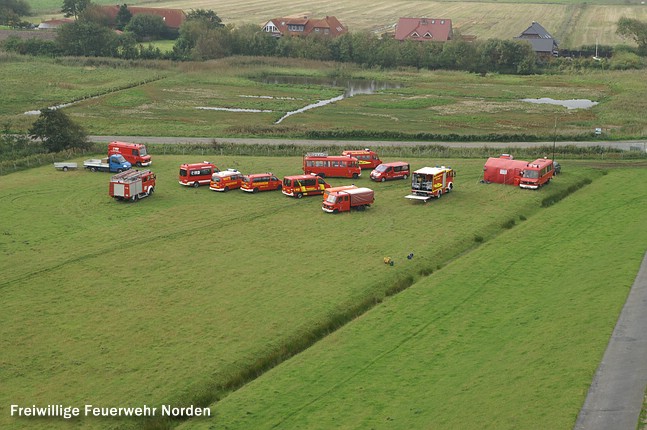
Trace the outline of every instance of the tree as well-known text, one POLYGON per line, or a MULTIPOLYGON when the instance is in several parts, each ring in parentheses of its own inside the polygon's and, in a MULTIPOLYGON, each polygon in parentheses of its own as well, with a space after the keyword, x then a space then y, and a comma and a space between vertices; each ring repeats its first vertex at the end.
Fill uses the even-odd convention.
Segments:
POLYGON ((31 6, 24 0, 0 0, 0 25, 8 25, 13 26, 20 23, 20 17, 30 15, 31 11, 31 6))
POLYGON ((115 27, 119 30, 123 30, 130 21, 133 15, 128 9, 126 4, 124 4, 119 7, 119 10, 117 14, 116 19, 115 27))
POLYGON ((76 19, 83 10, 90 5, 90 0, 63 0, 63 6, 60 12, 63 12, 65 17, 72 17, 72 16, 76 19))
POLYGON ((636 19, 623 17, 618 20, 616 33, 621 36, 631 38, 637 43, 639 55, 647 55, 647 22, 643 22, 636 19))
POLYGON ((134 16, 124 28, 125 31, 133 33, 138 41, 161 39, 167 30, 166 26, 162 17, 155 15, 139 14, 134 16))
POLYGON ((45 148, 50 152, 58 152, 66 149, 83 148, 88 148, 90 144, 84 129, 79 125, 75 123, 60 109, 51 109, 47 108, 42 110, 40 115, 29 130, 29 134, 32 139, 38 139, 42 141, 45 148))
POLYGON ((209 24, 209 27, 214 28, 225 27, 221 20, 213 10, 208 10, 200 9, 194 10, 192 9, 186 16, 186 21, 193 20, 202 20, 209 24))
POLYGON ((117 45, 117 35, 110 29, 104 26, 91 22, 86 22, 82 20, 77 20, 75 22, 63 25, 58 29, 57 34, 56 41, 61 50, 65 55, 82 56, 112 56, 115 54, 117 45))

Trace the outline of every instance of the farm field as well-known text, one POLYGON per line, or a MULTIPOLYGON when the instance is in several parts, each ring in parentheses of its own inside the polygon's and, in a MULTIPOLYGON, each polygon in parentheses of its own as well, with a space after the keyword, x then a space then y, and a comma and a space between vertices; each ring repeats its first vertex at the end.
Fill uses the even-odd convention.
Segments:
POLYGON ((6 78, 14 85, 0 87, 0 99, 11 103, 0 103, 0 120, 18 130, 27 130, 36 117, 23 112, 71 102, 82 98, 83 94, 100 96, 83 100, 65 108, 65 112, 91 135, 114 135, 190 137, 302 137, 317 131, 383 132, 408 134, 425 133, 468 135, 531 135, 552 141, 556 131, 560 138, 570 140, 574 136, 590 136, 595 127, 603 127, 606 139, 639 138, 647 134, 643 113, 647 107, 647 99, 635 96, 647 92, 647 86, 642 71, 588 73, 584 74, 523 76, 489 75, 485 77, 460 72, 400 71, 365 70, 349 65, 311 61, 249 57, 238 57, 204 63, 185 63, 175 66, 163 62, 130 64, 117 61, 73 60, 58 62, 28 59, 6 59, 6 67, 0 68, 0 78, 6 78), (274 123, 286 113, 313 103, 342 95, 350 77, 361 81, 380 81, 400 87, 355 96, 289 117, 279 124, 274 123), (600 103, 589 109, 570 109, 560 106, 522 102, 520 99, 549 97, 560 100, 587 99, 600 103), (274 75, 334 79, 338 82, 331 85, 306 83, 290 84, 264 83, 262 78, 274 75), (210 110, 215 109, 256 109, 262 112, 210 110))
POLYGON ((429 428, 442 429, 469 428, 502 429, 534 428, 571 429, 573 425, 644 254, 647 241, 644 183, 647 173, 644 169, 612 170, 583 189, 428 276, 305 351, 227 397, 213 407, 213 419, 190 419, 180 429, 226 428, 231 429, 429 428), (618 190, 617 182, 629 185, 618 190))
MULTIPOLYGON (((150 2, 134 1, 129 5, 136 6, 179 8, 187 11, 201 8, 214 10, 225 23, 239 26, 246 23, 262 24, 275 17, 293 15, 319 18, 330 15, 336 16, 351 32, 370 31, 381 33, 393 31, 398 18, 414 16, 451 19, 454 28, 464 34, 474 35, 481 39, 497 38, 508 39, 517 36, 534 21, 541 23, 560 43, 561 48, 574 48, 584 45, 594 45, 597 39, 601 44, 612 45, 631 43, 615 35, 616 25, 619 18, 625 16, 642 20, 647 19, 647 7, 636 0, 596 0, 584 2, 567 0, 541 1, 520 0, 507 2, 455 1, 379 1, 359 0, 351 3, 339 0, 316 3, 303 0, 296 1, 276 0, 269 1, 253 0, 243 2, 230 0, 219 1, 211 0, 169 0, 150 2)), ((60 2, 52 0, 36 0, 30 2, 33 10, 44 18, 60 15, 60 2)), ((98 4, 113 4, 108 0, 94 0, 98 4)))
MULTIPOLYGON (((206 156, 160 156, 152 150, 158 181, 155 195, 136 204, 115 203, 106 195, 109 175, 82 171, 61 173, 48 166, 1 177, 0 198, 4 213, 0 220, 0 264, 3 311, 0 316, 0 378, 3 382, 0 403, 123 406, 146 404, 206 405, 263 369, 306 347, 315 339, 393 293, 436 271, 481 242, 486 243, 515 222, 522 225, 554 209, 540 209, 540 202, 586 180, 601 181, 601 171, 573 161, 551 185, 537 192, 479 183, 484 160, 410 160, 414 168, 441 163, 452 165, 458 172, 456 191, 424 206, 403 200, 408 191, 407 180, 371 185, 365 174, 355 183, 376 188, 376 204, 364 213, 332 215, 320 211, 321 197, 289 199, 278 193, 247 194, 236 190, 221 195, 204 188, 184 188, 176 183, 179 163, 213 158, 206 156), (396 259, 394 267, 382 264, 386 255, 396 259), (416 258, 407 261, 405 256, 413 252, 416 258)), ((214 161, 222 168, 237 168, 245 173, 272 171, 280 176, 299 173, 301 158, 219 156, 214 161)), ((0 428, 24 428, 26 422, 1 414, 0 428)), ((48 428, 65 422, 48 420, 29 420, 29 428, 48 428)), ((106 421, 83 419, 78 425, 103 429, 106 421)), ((617 308, 607 308, 602 326, 615 318, 617 308)), ((619 304, 621 296, 602 297, 604 304, 619 304)), ((122 421, 120 425, 137 428, 141 421, 122 421)), ((333 179, 336 186, 349 181, 333 179)), ((576 225, 583 220, 575 217, 570 221, 576 225)))

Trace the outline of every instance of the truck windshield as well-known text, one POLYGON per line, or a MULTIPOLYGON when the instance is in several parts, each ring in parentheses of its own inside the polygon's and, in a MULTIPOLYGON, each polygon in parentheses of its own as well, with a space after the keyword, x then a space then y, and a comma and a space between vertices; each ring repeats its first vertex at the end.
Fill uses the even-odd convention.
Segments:
POLYGON ((179 174, 180 177, 184 177, 187 176, 187 170, 185 169, 180 169, 179 174))
POLYGON ((383 165, 385 164, 379 164, 375 169, 376 171, 382 173, 380 172, 385 172, 388 168, 388 166, 383 165))
POLYGON ((334 204, 336 201, 336 196, 332 194, 328 194, 325 200, 327 203, 334 204))
POLYGON ((141 147, 140 147, 139 151, 139 155, 142 156, 146 156, 147 154, 146 148, 147 147, 143 146, 141 147))
POLYGON ((524 170, 523 173, 523 177, 529 179, 538 179, 539 177, 539 171, 537 170, 524 170))
POLYGON ((117 155, 114 157, 114 161, 118 163, 125 163, 126 161, 126 159, 122 156, 124 155, 117 155))

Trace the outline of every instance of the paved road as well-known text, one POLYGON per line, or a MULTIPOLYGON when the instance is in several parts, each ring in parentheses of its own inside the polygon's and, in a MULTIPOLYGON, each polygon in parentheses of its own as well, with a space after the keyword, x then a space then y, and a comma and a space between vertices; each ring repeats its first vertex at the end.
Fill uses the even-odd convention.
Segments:
POLYGON ((647 252, 619 318, 602 361, 599 366, 575 425, 575 430, 635 430, 638 422, 643 402, 643 398, 647 384, 647 252))
MULTIPOLYGON (((203 138, 181 137, 155 137, 133 136, 88 136, 92 142, 101 142, 122 141, 147 144, 156 143, 172 144, 195 143, 211 143, 214 139, 221 143, 261 144, 265 145, 294 144, 308 146, 332 145, 353 147, 372 146, 415 146, 429 144, 434 144, 457 147, 470 148, 495 147, 501 148, 512 147, 525 148, 543 146, 552 146, 554 142, 505 142, 501 143, 493 142, 431 142, 409 141, 364 141, 330 140, 277 139, 253 138, 203 138)), ((647 141, 627 141, 613 142, 601 141, 573 142, 574 141, 556 142, 556 146, 574 145, 579 146, 599 146, 616 148, 629 151, 630 147, 637 147, 647 150, 647 141)))

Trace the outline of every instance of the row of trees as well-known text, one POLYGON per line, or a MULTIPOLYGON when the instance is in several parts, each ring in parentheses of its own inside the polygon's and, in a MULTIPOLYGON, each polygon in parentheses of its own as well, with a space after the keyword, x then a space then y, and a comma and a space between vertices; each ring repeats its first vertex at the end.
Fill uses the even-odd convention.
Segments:
POLYGON ((28 22, 22 20, 22 17, 31 15, 31 5, 25 0, 0 0, 0 25, 4 25, 12 27, 28 27, 32 25, 28 22))

